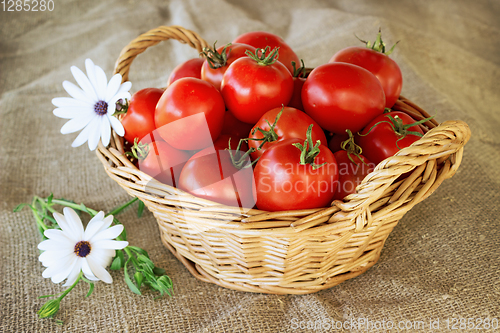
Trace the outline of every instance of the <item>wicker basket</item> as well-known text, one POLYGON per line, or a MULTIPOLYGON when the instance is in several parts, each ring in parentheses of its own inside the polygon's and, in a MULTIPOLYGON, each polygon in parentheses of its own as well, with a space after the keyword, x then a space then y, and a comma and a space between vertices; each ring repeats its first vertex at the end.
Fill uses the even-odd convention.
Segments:
MULTIPOLYGON (((237 207, 230 207, 195 197, 180 190, 157 182, 130 162, 124 154, 123 139, 114 133, 109 148, 100 143, 97 154, 109 176, 131 195, 142 200, 157 219, 163 243, 186 267, 198 279, 232 289, 243 291, 280 294, 307 294, 331 287, 363 273, 377 262, 386 239, 403 215, 416 204, 431 195, 444 180, 454 175, 462 160, 463 148, 470 137, 470 130, 463 121, 447 121, 439 125, 434 119, 422 125, 426 133, 420 140, 380 163, 373 172, 366 177, 355 193, 347 197, 344 202, 336 201, 328 208, 274 212, 270 213, 253 209, 243 210, 237 207), (410 176, 401 181, 398 176, 410 172, 410 176)), ((173 26, 154 29, 141 35, 124 48, 116 63, 115 72, 122 74, 124 81, 128 79, 129 68, 135 57, 147 48, 164 40, 172 39, 188 44, 199 51, 208 44, 195 33, 181 27, 173 26)), ((393 109, 406 112, 417 120, 429 116, 426 112, 401 96, 393 109)))

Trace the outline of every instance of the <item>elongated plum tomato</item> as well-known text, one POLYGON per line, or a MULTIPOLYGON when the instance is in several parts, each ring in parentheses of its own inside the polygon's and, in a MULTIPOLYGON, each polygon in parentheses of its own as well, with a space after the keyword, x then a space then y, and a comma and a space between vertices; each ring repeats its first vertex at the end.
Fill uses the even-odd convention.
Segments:
POLYGON ((228 150, 212 147, 208 147, 195 154, 187 161, 182 170, 179 180, 179 188, 198 197, 214 201, 225 205, 237 207, 252 208, 255 204, 256 200, 254 196, 253 189, 255 185, 253 179, 253 171, 251 167, 239 169, 232 164, 231 158, 228 150))
POLYGON ((299 58, 293 50, 282 38, 277 35, 268 32, 260 31, 254 31, 252 32, 244 33, 233 40, 233 43, 242 43, 250 45, 256 48, 264 49, 268 46, 272 49, 278 46, 279 50, 279 56, 278 61, 285 65, 291 74, 293 74, 293 70, 292 61, 299 65, 299 58))
POLYGON ((258 52, 252 56, 239 58, 232 63, 224 74, 221 86, 221 93, 228 109, 239 120, 246 123, 255 124, 264 113, 276 107, 288 104, 293 94, 293 77, 284 65, 275 59, 271 54, 277 54, 277 50, 268 50, 265 52, 258 52), (274 52, 270 54, 266 52, 274 52))
POLYGON ((163 183, 172 186, 176 186, 184 163, 190 158, 188 152, 176 149, 165 142, 161 141, 154 141, 143 145, 143 152, 138 156, 140 170, 163 183))
POLYGON ((257 150, 250 155, 254 160, 261 156, 268 149, 276 143, 287 139, 294 138, 305 140, 308 127, 313 124, 311 135, 314 144, 319 140, 322 144, 327 145, 326 137, 320 126, 309 116, 302 111, 291 107, 279 107, 266 112, 259 120, 250 132, 248 142, 248 146, 257 150), (266 143, 262 144, 264 137, 268 138, 266 143), (280 114, 279 118, 276 122, 276 118, 280 114), (263 131, 258 130, 259 128, 263 131))
POLYGON ((301 164, 301 150, 293 144, 304 144, 304 140, 294 138, 278 142, 265 152, 257 163, 254 172, 257 201, 257 209, 272 211, 304 209, 326 207, 331 203, 337 187, 338 173, 337 163, 333 154, 324 144, 319 146, 319 153, 314 159, 315 166, 322 165, 318 168, 309 163, 301 164))
POLYGON ((186 150, 198 150, 212 145, 219 135, 222 129, 225 111, 225 106, 221 95, 218 90, 209 83, 200 79, 192 78, 181 78, 169 86, 162 95, 157 105, 155 113, 155 123, 159 134, 165 141, 177 149, 186 150))
POLYGON ((125 130, 125 134, 124 136, 127 141, 133 144, 135 139, 141 140, 145 136, 155 130, 155 109, 158 101, 163 93, 163 89, 151 88, 146 88, 135 92, 129 102, 127 113, 123 117, 121 120, 123 126, 125 130))
POLYGON ((178 79, 186 77, 191 77, 201 79, 201 70, 204 60, 203 58, 194 58, 186 61, 180 64, 174 68, 169 77, 167 84, 169 86, 178 79))
POLYGON ((336 62, 321 65, 312 70, 303 86, 302 93, 302 102, 304 106, 304 111, 309 115, 324 129, 337 134, 344 133, 348 129, 354 133, 360 130, 372 119, 384 112, 385 102, 385 96, 382 86, 376 77, 365 69, 351 64, 336 62))
POLYGON ((255 54, 255 47, 246 44, 238 43, 235 43, 217 48, 216 52, 205 50, 206 58, 201 68, 201 79, 211 83, 220 91, 223 76, 227 69, 236 59, 248 56, 244 53, 249 50, 255 54))

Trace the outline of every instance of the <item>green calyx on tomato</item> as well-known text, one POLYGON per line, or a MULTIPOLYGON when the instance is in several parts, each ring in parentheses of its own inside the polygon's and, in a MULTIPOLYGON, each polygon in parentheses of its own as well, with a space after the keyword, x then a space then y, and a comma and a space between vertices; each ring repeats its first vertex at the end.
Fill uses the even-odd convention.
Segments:
POLYGON ((133 157, 138 160, 145 160, 149 153, 149 148, 148 144, 146 144, 138 142, 138 138, 134 139, 134 144, 131 149, 131 152, 127 152, 126 154, 133 157))
POLYGON ((254 53, 249 50, 248 50, 244 53, 249 57, 256 61, 259 65, 268 66, 273 64, 278 60, 279 56, 279 47, 275 47, 272 51, 268 45, 265 49, 257 48, 255 52, 256 53, 254 53))
POLYGON ((300 160, 300 164, 304 165, 309 164, 312 166, 313 170, 315 170, 328 163, 325 163, 318 165, 314 162, 316 158, 320 152, 319 146, 321 145, 321 141, 319 140, 316 141, 316 144, 313 143, 311 135, 312 131, 313 123, 307 128, 306 139, 303 145, 299 143, 293 143, 292 145, 299 149, 301 151, 300 160))
POLYGON ((228 145, 229 148, 224 149, 227 150, 230 156, 231 161, 234 167, 238 169, 246 168, 250 167, 255 164, 258 160, 259 159, 257 159, 250 163, 247 162, 250 161, 250 154, 254 152, 256 148, 250 148, 243 154, 242 155, 241 147, 242 143, 246 141, 245 139, 240 139, 238 143, 238 145, 234 154, 233 155, 233 150, 229 147, 231 147, 231 138, 229 138, 228 145))
POLYGON ((230 50, 228 52, 227 49, 230 45, 231 47, 231 43, 226 44, 220 53, 218 52, 216 46, 217 41, 216 40, 213 46, 213 50, 207 47, 203 48, 203 50, 200 54, 204 56, 207 60, 208 65, 212 69, 217 69, 222 67, 226 65, 228 56, 229 56, 230 50))
POLYGON ((400 42, 398 41, 392 46, 390 50, 386 52, 386 44, 382 41, 381 32, 381 28, 379 28, 379 31, 376 39, 374 43, 373 44, 369 41, 367 41, 363 40, 356 36, 361 42, 365 43, 368 48, 386 55, 390 55, 394 50, 395 46, 400 42))
POLYGON ((251 135, 253 135, 258 131, 264 136, 261 138, 248 138, 244 140, 248 140, 261 141, 261 143, 257 149, 258 150, 259 150, 263 147, 265 143, 277 141, 279 137, 275 130, 276 125, 282 114, 284 109, 284 105, 281 110, 277 115, 272 125, 271 125, 267 119, 265 119, 266 123, 268 124, 270 129, 266 131, 259 127, 255 128, 251 133, 251 135))
POLYGON ((119 99, 116 103, 116 107, 114 115, 126 114, 128 110, 129 105, 129 101, 127 99, 123 100, 124 99, 119 99))
POLYGON ((361 136, 365 136, 369 134, 374 127, 381 123, 388 123, 393 129, 395 134, 399 137, 396 143, 397 149, 401 149, 398 144, 399 141, 403 139, 408 135, 414 135, 419 137, 423 137, 421 133, 414 131, 407 130, 411 127, 420 125, 433 118, 434 116, 429 117, 415 122, 410 124, 405 125, 402 119, 398 116, 393 117, 389 114, 386 114, 385 116, 391 121, 381 121, 373 125, 367 132, 368 133, 363 134, 357 133, 361 136))
POLYGON ((347 152, 347 155, 350 161, 356 165, 358 165, 358 164, 351 156, 351 154, 355 156, 360 160, 366 165, 368 166, 368 165, 360 155, 362 154, 362 148, 358 145, 355 143, 353 133, 348 129, 345 131, 349 134, 349 138, 341 143, 341 148, 347 152))
POLYGON ((297 65, 295 61, 292 61, 293 71, 292 76, 295 78, 300 78, 298 77, 305 78, 306 76, 306 67, 305 67, 303 59, 301 59, 301 62, 302 66, 297 68, 296 65, 297 65))

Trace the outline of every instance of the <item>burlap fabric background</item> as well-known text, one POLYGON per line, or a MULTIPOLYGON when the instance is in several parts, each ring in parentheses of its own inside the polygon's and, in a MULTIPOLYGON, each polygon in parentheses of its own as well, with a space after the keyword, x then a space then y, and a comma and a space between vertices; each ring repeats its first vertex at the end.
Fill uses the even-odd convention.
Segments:
MULTIPOLYGON (((301 330, 313 321, 331 322, 362 319, 389 323, 423 321, 420 331, 430 331, 429 320, 440 320, 440 330, 446 330, 445 320, 455 318, 500 318, 499 240, 500 166, 500 109, 500 1, 494 1, 254 1, 233 0, 165 1, 96 1, 56 0, 53 12, 0 12, 0 332, 252 332, 337 331, 324 325, 301 330), (72 64, 84 69, 84 59, 91 58, 110 75, 120 50, 139 34, 161 25, 180 25, 198 32, 209 42, 227 43, 240 33, 252 30, 266 30, 282 35, 311 68, 328 61, 332 54, 344 47, 357 44, 354 34, 372 41, 381 26, 388 45, 401 40, 392 56, 400 65, 404 78, 403 94, 436 116, 437 120, 462 119, 470 125, 473 135, 466 147, 463 163, 455 177, 443 183, 436 193, 406 214, 387 241, 379 262, 365 274, 328 290, 305 296, 280 296, 237 292, 198 281, 162 246, 154 218, 149 212, 139 221, 131 209, 118 217, 128 230, 130 242, 146 249, 157 264, 166 269, 174 283, 175 297, 154 300, 154 295, 145 289, 143 297, 131 293, 125 285, 122 272, 113 272, 114 284, 98 283, 92 297, 84 298, 86 286, 80 285, 64 299, 57 318, 65 321, 62 327, 52 321, 37 319, 36 312, 43 303, 37 296, 62 292, 63 288, 43 278, 36 247, 40 239, 30 211, 11 212, 18 203, 31 201, 32 195, 64 197, 105 212, 129 199, 123 190, 106 175, 97 157, 84 146, 74 149, 69 146, 76 135, 62 135, 58 132, 65 121, 52 115, 52 97, 67 96, 61 85, 63 80, 73 80, 69 69, 72 64)), ((191 47, 168 41, 139 56, 133 64, 130 77, 134 91, 149 86, 164 86, 173 66, 197 54, 191 47)))

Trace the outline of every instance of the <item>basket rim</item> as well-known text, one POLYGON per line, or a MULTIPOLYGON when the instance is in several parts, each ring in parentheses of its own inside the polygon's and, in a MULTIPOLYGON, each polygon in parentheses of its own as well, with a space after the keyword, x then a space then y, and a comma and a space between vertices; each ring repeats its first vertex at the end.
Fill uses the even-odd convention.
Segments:
MULTIPOLYGON (((470 130, 466 123, 460 120, 448 121, 440 124, 433 118, 421 125, 425 135, 410 146, 402 149, 394 155, 379 163, 371 173, 367 175, 358 188, 357 192, 348 196, 342 201, 336 200, 332 202, 331 206, 313 209, 280 211, 281 212, 268 212, 256 209, 225 206, 212 201, 195 197, 177 188, 165 184, 161 185, 167 192, 177 196, 181 196, 188 202, 195 200, 196 204, 209 206, 220 213, 242 216, 238 223, 243 222, 248 226, 257 222, 264 228, 263 221, 280 218, 286 220, 287 216, 303 217, 291 223, 272 227, 292 227, 296 231, 301 231, 312 226, 311 221, 319 217, 324 219, 326 215, 331 215, 340 211, 348 215, 354 220, 375 201, 374 196, 366 192, 377 186, 380 194, 393 183, 401 174, 409 172, 417 167, 416 163, 405 163, 405 159, 412 158, 422 165, 425 154, 428 160, 437 157, 436 153, 419 154, 418 150, 423 147, 429 149, 436 145, 436 138, 442 139, 450 139, 442 145, 451 147, 437 154, 454 154, 461 150, 470 137, 470 130)), ((164 40, 173 39, 190 46, 200 51, 209 45, 199 35, 192 31, 179 26, 161 26, 140 35, 123 48, 115 65, 115 73, 122 73, 122 80, 127 81, 131 63, 137 55, 145 51, 148 47, 155 45, 164 40)), ((112 139, 109 146, 105 147, 99 141, 98 155, 105 166, 124 167, 137 178, 144 179, 153 179, 141 171, 124 155, 124 140, 112 130, 112 139)), ((417 120, 428 118, 429 114, 407 98, 400 96, 395 105, 395 110, 406 112, 417 120)), ((451 170, 456 171, 458 165, 451 170)))

